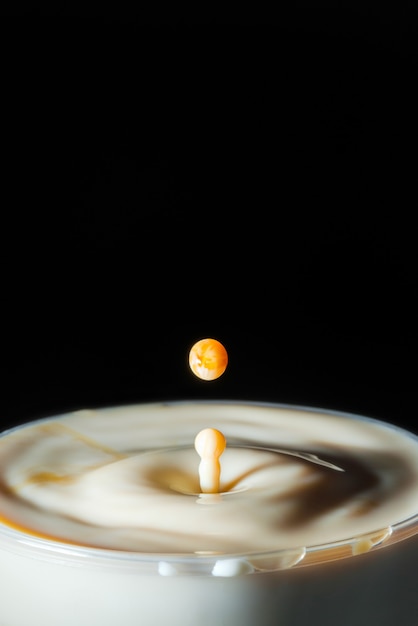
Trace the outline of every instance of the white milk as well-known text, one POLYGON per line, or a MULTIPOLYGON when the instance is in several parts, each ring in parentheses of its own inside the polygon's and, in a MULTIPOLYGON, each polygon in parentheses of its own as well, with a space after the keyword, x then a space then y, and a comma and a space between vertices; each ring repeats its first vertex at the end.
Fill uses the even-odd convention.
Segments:
POLYGON ((417 520, 418 508, 418 439, 405 431, 369 419, 308 409, 260 404, 213 402, 188 402, 129 406, 76 412, 36 422, 5 433, 0 440, 0 626, 109 626, 113 625, 252 626, 319 624, 359 625, 366 624, 417 626, 418 612, 414 581, 418 550, 417 520), (192 444, 197 433, 208 426, 223 431, 228 445, 221 459, 220 494, 200 494, 198 474, 199 458, 192 444))

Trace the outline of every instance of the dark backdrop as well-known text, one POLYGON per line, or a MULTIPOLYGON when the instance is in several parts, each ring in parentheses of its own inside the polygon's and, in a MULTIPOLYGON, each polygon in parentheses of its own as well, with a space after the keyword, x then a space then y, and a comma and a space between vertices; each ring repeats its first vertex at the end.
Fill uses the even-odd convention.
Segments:
POLYGON ((148 19, 140 15, 86 14, 31 6, 4 17, 8 37, 3 58, 2 181, 1 254, 1 427, 74 408, 161 399, 194 398, 249 399, 310 405, 355 412, 392 421, 418 432, 416 417, 416 139, 416 8, 399 10, 397 15, 363 9, 294 8, 272 24, 268 16, 212 17, 148 19), (231 362, 222 379, 209 383, 198 381, 187 368, 187 353, 195 339, 213 335, 227 346, 231 362))

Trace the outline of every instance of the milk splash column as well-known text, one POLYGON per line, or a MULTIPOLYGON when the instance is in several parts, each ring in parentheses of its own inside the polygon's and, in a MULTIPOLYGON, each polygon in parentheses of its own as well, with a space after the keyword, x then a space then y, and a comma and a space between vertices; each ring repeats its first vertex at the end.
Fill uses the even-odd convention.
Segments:
POLYGON ((219 458, 224 451, 226 446, 226 441, 224 436, 219 430, 208 428, 201 431, 195 438, 195 448, 201 459, 199 467, 199 472, 200 488, 202 493, 219 493, 220 487, 220 478, 221 468, 219 458))

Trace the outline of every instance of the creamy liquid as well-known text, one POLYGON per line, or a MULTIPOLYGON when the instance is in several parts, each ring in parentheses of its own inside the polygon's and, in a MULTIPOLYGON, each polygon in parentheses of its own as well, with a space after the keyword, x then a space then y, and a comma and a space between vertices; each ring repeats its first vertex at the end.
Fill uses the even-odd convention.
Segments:
POLYGON ((149 553, 188 554, 236 554, 314 546, 379 532, 418 514, 418 439, 404 431, 370 420, 301 409, 251 404, 187 402, 116 407, 108 409, 80 411, 27 425, 6 433, 0 440, 0 522, 27 532, 79 545, 149 553), (201 429, 208 426, 222 431, 227 439, 227 447, 221 458, 221 494, 200 494, 198 472, 200 459, 193 447, 194 438, 201 429))

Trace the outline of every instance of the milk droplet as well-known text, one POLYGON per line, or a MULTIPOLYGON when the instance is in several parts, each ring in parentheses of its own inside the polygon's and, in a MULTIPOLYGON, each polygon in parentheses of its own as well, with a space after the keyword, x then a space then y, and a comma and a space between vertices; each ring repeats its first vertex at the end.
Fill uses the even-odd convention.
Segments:
POLYGON ((252 573, 254 571, 254 567, 247 560, 243 559, 219 559, 215 564, 212 570, 212 575, 220 577, 233 577, 252 573))

